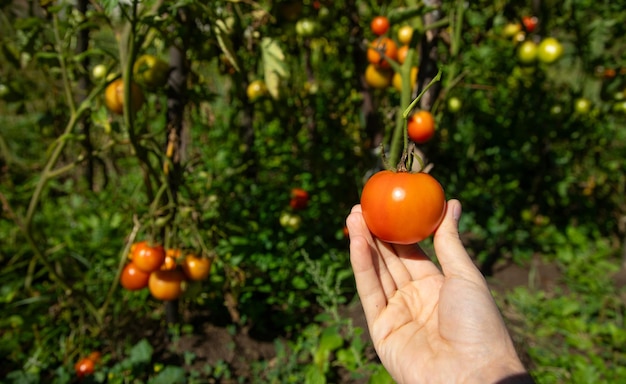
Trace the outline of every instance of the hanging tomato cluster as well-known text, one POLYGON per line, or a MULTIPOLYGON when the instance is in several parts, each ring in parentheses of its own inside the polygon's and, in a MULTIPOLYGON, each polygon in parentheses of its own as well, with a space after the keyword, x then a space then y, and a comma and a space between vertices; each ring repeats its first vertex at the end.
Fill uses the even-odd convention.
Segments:
MULTIPOLYGON (((372 21, 370 25, 371 32, 377 36, 369 45, 367 51, 367 55, 368 65, 365 71, 365 81, 370 87, 378 89, 384 89, 391 86, 399 92, 402 90, 402 79, 400 73, 393 70, 390 60, 402 65, 406 60, 412 39, 414 30, 411 26, 407 25, 400 26, 397 30, 395 40, 388 36, 391 26, 387 17, 383 16, 377 16, 372 21)), ((410 80, 411 84, 416 84, 418 71, 418 67, 412 65, 410 72, 410 80)))
POLYGON ((165 249, 161 244, 151 244, 145 240, 132 244, 128 257, 130 261, 125 266, 120 277, 120 284, 125 288, 132 291, 143 289, 147 287, 154 298, 165 301, 174 300, 182 296, 185 281, 199 281, 204 280, 208 277, 211 267, 211 259, 204 257, 200 257, 190 253, 183 256, 181 249, 165 249))

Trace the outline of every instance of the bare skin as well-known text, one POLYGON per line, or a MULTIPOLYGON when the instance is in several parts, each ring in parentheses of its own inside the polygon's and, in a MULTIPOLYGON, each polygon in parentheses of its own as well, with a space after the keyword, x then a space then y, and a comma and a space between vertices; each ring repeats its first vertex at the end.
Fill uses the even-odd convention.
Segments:
POLYGON ((384 366, 398 383, 494 383, 525 372, 516 352, 509 334, 484 278, 469 257, 458 235, 458 222, 461 212, 461 204, 456 200, 449 200, 443 221, 434 234, 434 246, 441 270, 428 258, 418 245, 392 245, 373 238, 363 219, 360 205, 355 206, 347 219, 350 241, 351 261, 359 294, 375 349, 384 366))

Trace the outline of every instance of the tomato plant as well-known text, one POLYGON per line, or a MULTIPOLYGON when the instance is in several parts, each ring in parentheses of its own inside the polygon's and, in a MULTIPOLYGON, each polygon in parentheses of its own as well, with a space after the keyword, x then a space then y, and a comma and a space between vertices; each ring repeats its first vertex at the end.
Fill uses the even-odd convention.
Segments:
POLYGON ((149 291, 154 298, 165 301, 169 301, 177 299, 183 292, 183 283, 185 276, 183 272, 179 269, 175 269, 171 270, 157 270, 151 273, 148 284, 149 291))
POLYGON ((183 260, 181 265, 183 271, 188 279, 194 281, 198 281, 205 280, 209 276, 211 268, 211 259, 204 257, 199 257, 193 254, 188 254, 183 260))
POLYGON ((384 16, 375 16, 377 17, 373 18, 370 24, 371 31, 376 35, 380 36, 386 34, 390 27, 390 22, 388 18, 384 16))
POLYGON ((537 56, 538 60, 544 63, 549 64, 554 62, 562 56, 563 52, 563 48, 560 42, 556 38, 552 37, 547 37, 540 42, 537 48, 537 56))
POLYGON ((160 268, 165 260, 165 249, 160 245, 151 245, 146 240, 135 244, 132 254, 132 260, 136 267, 145 272, 151 272, 160 268))
MULTIPOLYGON (((105 90, 105 104, 108 109, 115 114, 122 115, 124 108, 124 83, 121 78, 115 80, 108 85, 105 90)), ((131 81, 131 103, 132 111, 135 112, 139 110, 143 104, 145 100, 142 89, 135 83, 131 81)))
POLYGON ((373 64, 369 64, 366 68, 365 75, 365 80, 368 85, 373 88, 381 89, 386 88, 391 84, 393 73, 391 70, 377 67, 373 64))
POLYGON ((435 130, 435 123, 433 115, 429 111, 421 110, 412 115, 407 122, 408 135, 411 140, 417 143, 424 143, 430 140, 434 136, 435 130))
POLYGON ((120 284, 125 288, 132 291, 141 289, 145 288, 148 284, 150 273, 142 270, 137 267, 133 261, 127 263, 122 271, 120 278, 120 284))
POLYGON ((442 187, 437 180, 430 175, 425 173, 396 172, 385 170, 374 174, 366 183, 363 189, 361 197, 362 214, 369 229, 373 235, 384 241, 397 244, 412 244, 423 240, 432 234, 442 220, 446 205, 445 195, 442 187))
POLYGON ((379 37, 371 43, 367 51, 367 57, 369 62, 374 65, 378 67, 387 69, 392 67, 387 60, 397 60, 398 51, 396 43, 392 39, 385 37, 379 37))
MULTIPOLYGON (((393 86, 397 91, 401 92, 402 88, 402 77, 400 73, 399 72, 395 72, 392 78, 392 84, 393 86)), ((417 82, 418 67, 414 66, 410 68, 410 78, 409 80, 411 85, 414 90, 417 86, 417 82)))
POLYGON ((94 373, 95 369, 95 362, 88 357, 84 357, 79 360, 74 366, 75 372, 78 378, 81 379, 85 377, 94 373))

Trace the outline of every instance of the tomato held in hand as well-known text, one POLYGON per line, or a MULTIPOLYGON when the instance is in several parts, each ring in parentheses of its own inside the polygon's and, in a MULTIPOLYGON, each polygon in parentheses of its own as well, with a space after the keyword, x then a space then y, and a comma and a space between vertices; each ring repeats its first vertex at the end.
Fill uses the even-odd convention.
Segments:
POLYGON ((429 141, 434 136, 435 130, 435 123, 433 115, 429 112, 424 110, 420 110, 412 115, 409 119, 407 125, 408 135, 411 140, 417 143, 424 143, 429 141))
POLYGON ((182 284, 185 278, 183 272, 178 269, 172 270, 158 270, 151 273, 150 276, 148 286, 151 295, 158 300, 169 301, 177 299, 182 294, 183 290, 182 284))
POLYGON ((94 361, 89 358, 85 357, 86 358, 81 358, 75 365, 74 367, 76 374, 79 379, 81 379, 86 376, 89 375, 93 374, 95 366, 95 365, 94 361))
POLYGON ((164 262, 166 254, 164 248, 160 245, 150 245, 146 240, 135 244, 133 248, 132 259, 137 268, 145 272, 151 272, 160 268, 164 262))
POLYGON ((385 170, 374 174, 366 183, 363 189, 361 199, 362 213, 367 226, 373 235, 383 241, 396 244, 412 244, 424 240, 434 232, 443 218, 446 205, 445 195, 442 186, 431 175, 424 173, 394 172, 385 170))
POLYGON ((150 274, 151 273, 140 270, 131 260, 124 268, 121 274, 120 279, 120 284, 125 288, 132 291, 142 289, 147 287, 150 274))
POLYGON ((389 30, 390 26, 390 22, 388 18, 384 16, 378 16, 373 19, 372 20, 370 24, 371 31, 376 35, 380 36, 384 34, 389 30))
POLYGON ((211 259, 204 257, 199 257, 192 254, 188 254, 184 259, 182 263, 182 267, 183 271, 188 279, 194 281, 198 281, 205 280, 209 276, 211 268, 211 259))

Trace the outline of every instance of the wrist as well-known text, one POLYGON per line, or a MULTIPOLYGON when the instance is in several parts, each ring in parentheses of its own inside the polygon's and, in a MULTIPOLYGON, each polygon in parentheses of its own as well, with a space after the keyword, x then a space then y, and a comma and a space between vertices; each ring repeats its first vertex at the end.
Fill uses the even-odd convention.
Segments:
POLYGON ((535 382, 531 375, 527 371, 522 364, 520 360, 517 357, 508 362, 498 361, 496 362, 492 361, 490 365, 485 365, 483 369, 479 370, 470 382, 475 383, 509 384, 534 384, 535 382))

